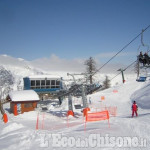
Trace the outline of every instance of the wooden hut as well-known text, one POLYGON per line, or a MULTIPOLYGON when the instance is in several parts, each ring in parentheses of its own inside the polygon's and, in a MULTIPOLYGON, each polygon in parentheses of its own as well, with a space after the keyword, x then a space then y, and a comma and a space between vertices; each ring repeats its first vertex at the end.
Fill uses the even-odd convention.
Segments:
POLYGON ((11 91, 8 96, 7 98, 10 99, 10 109, 12 113, 13 111, 14 115, 16 115, 21 114, 25 112, 34 111, 37 106, 37 102, 40 100, 38 95, 35 91, 31 90, 24 90, 22 91, 11 91))

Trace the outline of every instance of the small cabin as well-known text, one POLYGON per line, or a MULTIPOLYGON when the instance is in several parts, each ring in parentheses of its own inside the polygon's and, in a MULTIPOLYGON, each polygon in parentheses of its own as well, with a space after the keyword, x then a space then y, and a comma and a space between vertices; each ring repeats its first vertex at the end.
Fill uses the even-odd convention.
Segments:
POLYGON ((38 93, 38 94, 43 93, 54 93, 62 89, 63 89, 62 78, 58 76, 48 75, 34 75, 36 76, 31 76, 23 78, 24 82, 24 90, 29 90, 31 89, 38 93))
POLYGON ((11 112, 15 113, 13 114, 16 115, 21 114, 25 112, 34 111, 37 106, 37 102, 40 100, 38 94, 33 90, 24 90, 22 91, 11 91, 8 96, 7 99, 11 100, 10 101, 10 108, 11 112))

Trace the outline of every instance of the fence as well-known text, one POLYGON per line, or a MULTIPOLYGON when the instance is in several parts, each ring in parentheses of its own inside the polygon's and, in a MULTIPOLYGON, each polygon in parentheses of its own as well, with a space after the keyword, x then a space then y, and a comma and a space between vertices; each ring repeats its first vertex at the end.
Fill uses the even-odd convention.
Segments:
POLYGON ((117 107, 116 107, 108 106, 110 107, 105 107, 105 110, 108 110, 109 114, 112 116, 116 117, 117 113, 117 107))
MULTIPOLYGON (((51 130, 51 131, 63 129, 76 126, 77 125, 82 125, 83 123, 80 119, 79 121, 77 120, 78 121, 70 120, 71 118, 72 120, 72 115, 70 119, 66 112, 65 116, 57 118, 56 116, 53 116, 49 114, 45 113, 39 113, 38 112, 36 121, 36 125, 35 129, 38 130, 51 130), (61 120, 61 121, 58 120, 62 119, 61 120)), ((74 117, 73 119, 75 119, 74 117)))
POLYGON ((107 106, 109 107, 106 106, 104 107, 98 108, 94 108, 94 106, 91 110, 95 112, 102 111, 108 110, 106 111, 108 111, 110 116, 116 117, 117 115, 117 107, 115 106, 107 106))
POLYGON ((108 125, 110 128, 109 117, 109 113, 106 109, 106 111, 96 112, 92 113, 88 113, 87 111, 86 115, 85 126, 85 131, 86 129, 86 122, 100 121, 103 120, 108 120, 108 125))

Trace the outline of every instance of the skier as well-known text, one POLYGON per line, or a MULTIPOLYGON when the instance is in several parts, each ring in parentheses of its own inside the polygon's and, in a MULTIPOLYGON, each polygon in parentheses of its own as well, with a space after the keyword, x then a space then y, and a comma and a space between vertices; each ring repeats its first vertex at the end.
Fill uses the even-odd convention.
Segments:
POLYGON ((138 114, 137 113, 138 107, 136 103, 136 101, 134 101, 132 105, 132 117, 134 117, 134 113, 135 113, 137 118, 138 114))

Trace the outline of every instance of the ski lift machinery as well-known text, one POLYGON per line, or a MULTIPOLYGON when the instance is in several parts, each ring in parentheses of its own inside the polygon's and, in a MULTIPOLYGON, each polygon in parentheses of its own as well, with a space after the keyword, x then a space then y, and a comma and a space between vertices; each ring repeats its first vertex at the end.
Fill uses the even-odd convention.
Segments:
POLYGON ((71 88, 69 89, 73 89, 71 96, 80 97, 82 97, 82 100, 83 106, 81 106, 81 103, 79 103, 75 105, 74 104, 75 109, 87 108, 88 107, 87 96, 89 94, 92 92, 96 91, 97 90, 103 86, 99 85, 97 86, 94 84, 89 84, 87 83, 88 81, 89 74, 84 73, 78 74, 73 74, 67 73, 68 76, 72 76, 74 82, 73 83, 71 88), (74 79, 76 78, 74 77, 79 75, 80 76, 84 76, 85 82, 84 80, 82 81, 81 79, 80 83, 75 82, 78 80, 74 79), (75 89, 72 88, 75 87, 75 89))
POLYGON ((150 64, 144 65, 146 66, 141 66, 139 59, 139 52, 143 52, 143 49, 141 48, 146 48, 145 54, 146 52, 148 55, 149 49, 149 45, 145 44, 144 45, 143 38, 143 34, 144 30, 142 30, 141 35, 141 45, 138 47, 137 54, 138 52, 137 57, 137 65, 138 63, 137 69, 138 67, 137 73, 137 77, 136 81, 139 82, 145 82, 147 78, 148 74, 147 76, 147 70, 150 66, 150 64))

